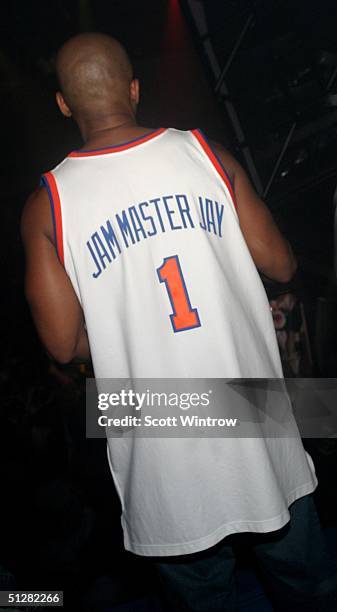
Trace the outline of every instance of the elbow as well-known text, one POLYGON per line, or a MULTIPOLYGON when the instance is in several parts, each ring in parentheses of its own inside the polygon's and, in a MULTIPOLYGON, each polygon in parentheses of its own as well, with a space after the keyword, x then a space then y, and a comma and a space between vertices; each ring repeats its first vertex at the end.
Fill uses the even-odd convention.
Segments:
POLYGON ((273 280, 277 282, 278 283, 284 284, 288 284, 292 279, 293 278, 293 274, 281 273, 279 274, 274 276, 273 280))
POLYGON ((48 351, 48 352, 54 360, 63 365, 66 365, 70 363, 74 358, 74 354, 70 352, 62 351, 57 351, 53 350, 55 351, 48 351))
POLYGON ((297 270, 297 263, 296 258, 292 257, 285 260, 281 261, 279 259, 273 262, 272 266, 266 266, 258 268, 265 276, 271 280, 276 282, 285 284, 290 282, 293 278, 297 270))
POLYGON ((73 361, 77 356, 78 337, 73 334, 63 334, 55 333, 55 331, 50 330, 49 334, 44 336, 41 334, 41 339, 48 353, 54 360, 63 365, 66 365, 73 361))
POLYGON ((280 283, 289 283, 293 278, 294 277, 297 270, 297 262, 295 258, 294 257, 282 266, 278 272, 274 276, 274 280, 275 280, 280 283))
POLYGON ((61 364, 64 365, 68 364, 73 361, 76 356, 76 341, 72 339, 66 338, 57 337, 54 335, 45 335, 42 333, 40 333, 40 338, 48 354, 52 359, 61 364))
POLYGON ((30 287, 26 287, 25 294, 39 338, 46 351, 50 358, 61 364, 65 365, 69 363, 76 357, 77 341, 77 330, 66 328, 66 320, 62 319, 55 321, 55 319, 49 316, 49 313, 46 308, 41 309, 39 301, 39 297, 30 287))
POLYGON ((43 342, 46 350, 49 357, 60 364, 65 365, 69 363, 74 359, 75 355, 73 349, 65 345, 56 344, 55 342, 43 342))

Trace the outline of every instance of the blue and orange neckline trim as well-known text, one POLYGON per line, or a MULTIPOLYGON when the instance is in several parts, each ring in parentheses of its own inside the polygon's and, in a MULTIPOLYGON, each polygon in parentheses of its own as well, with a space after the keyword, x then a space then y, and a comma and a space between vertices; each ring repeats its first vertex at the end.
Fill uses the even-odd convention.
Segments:
POLYGON ((68 157, 72 158, 83 157, 88 157, 123 151, 137 146, 146 142, 162 134, 167 131, 167 128, 159 128, 151 131, 144 135, 131 140, 120 144, 88 150, 76 150, 68 154, 68 157))

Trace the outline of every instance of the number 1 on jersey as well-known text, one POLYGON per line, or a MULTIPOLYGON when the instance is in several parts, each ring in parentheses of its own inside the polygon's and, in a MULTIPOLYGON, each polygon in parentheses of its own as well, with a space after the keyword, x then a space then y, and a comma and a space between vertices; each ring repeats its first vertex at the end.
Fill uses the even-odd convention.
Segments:
POLYGON ((165 257, 163 263, 157 270, 158 276, 160 281, 165 283, 169 298, 172 306, 173 312, 170 317, 174 332, 178 332, 200 327, 201 325, 197 309, 192 307, 189 298, 178 256, 165 257))

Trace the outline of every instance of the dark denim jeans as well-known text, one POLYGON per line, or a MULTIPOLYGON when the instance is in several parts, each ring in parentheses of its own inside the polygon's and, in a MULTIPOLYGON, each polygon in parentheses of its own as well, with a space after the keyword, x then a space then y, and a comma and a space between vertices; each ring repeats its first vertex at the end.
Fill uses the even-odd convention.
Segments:
POLYGON ((235 580, 235 558, 233 547, 238 541, 251 549, 271 591, 275 610, 286 612, 337 612, 337 567, 328 554, 325 537, 322 531, 312 495, 307 495, 294 502, 290 507, 291 520, 282 529, 265 534, 244 533, 227 537, 219 544, 204 552, 183 557, 157 558, 155 564, 165 591, 172 605, 172 610, 207 611, 223 611, 234 612, 237 608, 235 580))

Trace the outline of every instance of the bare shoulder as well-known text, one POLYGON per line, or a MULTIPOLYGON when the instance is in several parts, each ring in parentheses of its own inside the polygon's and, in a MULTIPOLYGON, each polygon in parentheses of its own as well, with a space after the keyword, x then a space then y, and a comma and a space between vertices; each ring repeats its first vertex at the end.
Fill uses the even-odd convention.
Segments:
POLYGON ((215 151, 230 177, 233 184, 239 222, 242 233, 256 267, 268 277, 279 282, 289 282, 296 269, 296 260, 287 241, 282 235, 274 221, 270 211, 266 205, 257 194, 246 172, 233 156, 221 145, 217 143, 211 143, 215 151))
POLYGON ((231 153, 224 147, 221 144, 214 142, 213 147, 231 179, 236 198, 237 207, 239 212, 248 206, 252 207, 253 205, 261 207, 265 207, 265 205, 257 194, 247 173, 241 165, 231 153))
POLYGON ((234 179, 240 168, 240 165, 234 157, 221 143, 211 140, 210 139, 210 143, 213 149, 219 158, 226 171, 233 183, 234 183, 234 179))
POLYGON ((20 229, 23 240, 28 239, 33 234, 43 234, 51 240, 53 241, 53 223, 49 197, 46 188, 41 186, 30 194, 24 206, 21 217, 20 229))

